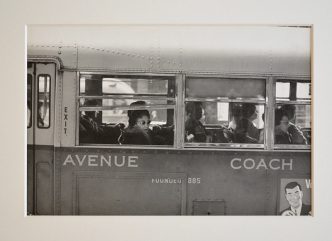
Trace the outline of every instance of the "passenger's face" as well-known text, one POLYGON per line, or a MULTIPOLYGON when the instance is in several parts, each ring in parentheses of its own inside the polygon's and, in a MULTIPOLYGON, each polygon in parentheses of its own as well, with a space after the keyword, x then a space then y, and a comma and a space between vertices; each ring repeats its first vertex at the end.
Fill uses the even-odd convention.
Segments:
POLYGON ((136 122, 136 125, 142 129, 147 130, 149 129, 150 119, 149 120, 148 116, 143 116, 139 118, 138 118, 136 122))
POLYGON ((296 188, 290 189, 286 189, 286 198, 290 205, 291 206, 294 208, 298 208, 302 203, 303 192, 300 190, 299 186, 294 187, 296 188))
POLYGON ((253 115, 249 118, 252 120, 253 120, 257 119, 258 115, 258 111, 256 107, 254 114, 253 112, 253 115))
POLYGON ((289 120, 287 116, 283 116, 280 122, 280 128, 285 132, 289 131, 288 130, 289 124, 289 120))
POLYGON ((205 123, 205 119, 206 117, 204 109, 202 109, 202 118, 201 116, 200 121, 204 124, 205 123))

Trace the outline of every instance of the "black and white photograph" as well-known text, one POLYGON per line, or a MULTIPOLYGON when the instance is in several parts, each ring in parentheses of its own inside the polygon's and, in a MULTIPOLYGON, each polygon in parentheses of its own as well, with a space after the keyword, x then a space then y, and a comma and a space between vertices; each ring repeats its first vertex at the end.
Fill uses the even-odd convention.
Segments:
MULTIPOLYGON (((76 26, 28 25, 27 33, 27 215, 238 215, 245 216, 280 215, 281 200, 280 184, 284 179, 311 178, 311 103, 312 99, 311 64, 311 26, 222 26, 76 26)), ((305 197, 310 201, 311 195, 309 190, 305 197)))
POLYGON ((331 132, 331 81, 332 33, 331 2, 324 0, 235 1, 215 0, 139 0, 76 0, 40 1, 0 0, 1 91, 0 158, 0 240, 9 241, 264 241, 326 241, 331 239, 332 191, 331 132))

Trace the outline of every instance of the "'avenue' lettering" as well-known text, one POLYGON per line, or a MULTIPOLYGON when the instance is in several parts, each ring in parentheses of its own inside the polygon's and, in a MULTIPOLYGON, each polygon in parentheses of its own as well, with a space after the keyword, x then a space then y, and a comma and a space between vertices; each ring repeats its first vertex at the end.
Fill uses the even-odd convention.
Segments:
POLYGON ((113 155, 115 156, 109 155, 108 156, 102 155, 73 155, 73 157, 70 153, 66 158, 62 165, 65 166, 83 166, 85 165, 91 167, 96 167, 100 166, 101 167, 105 166, 112 167, 138 167, 137 160, 138 160, 138 156, 119 156, 113 155))
POLYGON ((287 159, 277 159, 277 158, 269 160, 268 161, 262 158, 259 160, 255 160, 251 158, 242 159, 240 158, 233 158, 230 163, 231 167, 234 169, 242 169, 253 170, 251 169, 260 170, 292 170, 293 168, 293 159, 285 160, 287 159))

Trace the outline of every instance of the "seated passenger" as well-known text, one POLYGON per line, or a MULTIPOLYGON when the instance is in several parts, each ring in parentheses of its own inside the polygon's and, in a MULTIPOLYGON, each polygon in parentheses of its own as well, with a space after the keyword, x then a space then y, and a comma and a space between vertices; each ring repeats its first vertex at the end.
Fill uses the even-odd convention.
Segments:
POLYGON ((157 125, 152 128, 152 134, 153 144, 156 145, 173 145, 174 141, 174 125, 168 126, 159 126, 157 125))
MULTIPOLYGON (((126 144, 147 145, 151 145, 152 143, 152 136, 150 128, 149 130, 150 120, 150 114, 148 110, 128 110, 128 127, 125 128, 119 138, 119 143, 122 144, 126 144)), ((139 101, 132 103, 131 106, 134 106, 145 105, 145 101, 139 101)))
POLYGON ((201 103, 199 102, 188 102, 185 107, 186 111, 186 116, 187 118, 185 122, 185 131, 186 135, 185 138, 187 142, 206 142, 207 138, 207 134, 205 129, 201 121, 203 119, 204 115, 204 111, 201 103))
POLYGON ((290 134, 289 134, 288 130, 288 126, 289 122, 288 117, 281 109, 279 109, 275 111, 275 144, 290 144, 292 143, 290 134))
POLYGON ((243 104, 241 114, 242 112, 242 116, 240 117, 235 118, 236 123, 235 124, 234 134, 233 139, 234 137, 234 143, 261 143, 263 140, 263 132, 260 131, 253 122, 257 117, 257 112, 255 104, 249 103, 245 103, 247 104, 243 104))
POLYGON ((249 134, 255 127, 252 125, 254 124, 247 119, 243 118, 241 119, 240 119, 236 125, 236 130, 235 128, 233 137, 234 138, 233 142, 236 143, 258 143, 258 141, 257 136, 253 137, 253 136, 249 134))
POLYGON ((308 145, 307 140, 304 135, 300 128, 294 124, 295 114, 295 105, 292 105, 286 104, 282 106, 281 109, 287 116, 289 121, 288 126, 288 131, 291 136, 291 144, 301 144, 306 145, 307 143, 308 145))
MULTIPOLYGON (((160 126, 154 126, 152 130, 150 128, 150 114, 148 110, 142 109, 144 110, 128 110, 128 127, 123 130, 121 135, 117 141, 121 144, 125 144, 148 145, 173 145, 174 133, 174 126, 168 126, 164 127, 160 126)), ((132 102, 131 106, 142 106, 146 105, 145 101, 137 101, 133 103, 132 102)))
POLYGON ((82 113, 80 117, 79 133, 80 143, 97 143, 100 135, 101 135, 102 130, 97 123, 92 117, 94 115, 94 111, 87 111, 82 113))
POLYGON ((296 125, 290 122, 290 117, 294 117, 295 107, 296 106, 289 105, 285 105, 275 111, 275 144, 307 144, 307 141, 302 132, 296 125))
POLYGON ((119 144, 118 141, 123 129, 125 128, 125 125, 122 123, 120 123, 115 125, 110 124, 102 125, 101 127, 102 131, 100 137, 100 138, 97 142, 97 143, 104 144, 119 144))

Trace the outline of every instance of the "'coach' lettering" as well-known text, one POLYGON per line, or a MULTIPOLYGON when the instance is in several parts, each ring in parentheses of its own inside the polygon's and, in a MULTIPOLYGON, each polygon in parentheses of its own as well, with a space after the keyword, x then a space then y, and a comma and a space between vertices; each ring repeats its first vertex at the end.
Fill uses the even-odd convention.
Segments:
POLYGON ((241 163, 241 159, 239 158, 233 158, 231 161, 231 167, 234 169, 241 169, 241 163), (236 166, 234 164, 235 162, 239 162, 240 164, 240 165, 236 166))
POLYGON ((231 168, 237 170, 243 168, 249 170, 255 169, 258 170, 262 169, 265 170, 293 170, 293 159, 286 160, 284 159, 279 159, 275 158, 268 161, 263 158, 262 158, 258 161, 259 160, 255 161, 254 159, 250 158, 243 159, 239 158, 233 158, 230 163, 231 168))
POLYGON ((260 167, 264 167, 265 170, 268 169, 264 160, 265 159, 261 159, 261 160, 258 164, 256 168, 256 169, 260 169, 260 167))
POLYGON ((246 169, 253 169, 255 166, 255 161, 253 159, 249 158, 245 160, 243 164, 246 169), (251 166, 246 165, 248 164, 246 163, 251 162, 251 166))
POLYGON ((293 159, 289 159, 289 160, 288 164, 285 159, 282 159, 282 170, 285 170, 285 166, 288 166, 290 171, 291 169, 292 171, 292 167, 293 159))
POLYGON ((275 170, 279 170, 280 168, 280 160, 278 159, 272 159, 269 164, 270 169, 275 170), (278 162, 278 166, 275 166, 271 165, 275 162, 278 162))

